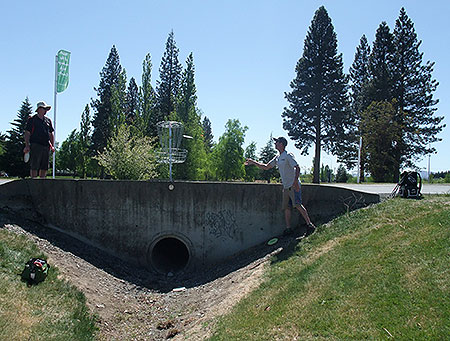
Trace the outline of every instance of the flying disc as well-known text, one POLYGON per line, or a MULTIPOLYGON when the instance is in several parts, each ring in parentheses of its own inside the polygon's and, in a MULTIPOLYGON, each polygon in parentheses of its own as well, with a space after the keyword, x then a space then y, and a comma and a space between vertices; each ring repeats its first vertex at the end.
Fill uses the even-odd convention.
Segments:
POLYGON ((25 153, 24 156, 24 162, 27 163, 29 161, 30 157, 29 151, 28 153, 25 153))
POLYGON ((269 245, 273 245, 278 242, 278 238, 274 238, 270 240, 266 243, 269 245))

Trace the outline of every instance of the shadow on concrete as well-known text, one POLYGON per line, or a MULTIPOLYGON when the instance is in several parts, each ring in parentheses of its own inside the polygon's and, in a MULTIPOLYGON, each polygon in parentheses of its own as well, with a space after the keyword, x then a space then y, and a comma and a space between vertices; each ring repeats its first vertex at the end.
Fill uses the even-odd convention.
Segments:
POLYGON ((298 242, 294 236, 286 237, 280 236, 278 242, 274 245, 270 246, 265 243, 246 250, 223 262, 213 267, 201 269, 197 272, 182 273, 167 275, 161 274, 138 267, 97 248, 84 243, 73 237, 45 226, 41 223, 26 218, 4 207, 0 211, 0 229, 7 224, 16 225, 32 235, 45 240, 63 251, 68 252, 117 278, 121 279, 141 287, 163 293, 170 292, 173 288, 182 287, 190 288, 206 284, 249 265, 255 267, 275 255, 277 261, 287 259, 294 249, 298 242))

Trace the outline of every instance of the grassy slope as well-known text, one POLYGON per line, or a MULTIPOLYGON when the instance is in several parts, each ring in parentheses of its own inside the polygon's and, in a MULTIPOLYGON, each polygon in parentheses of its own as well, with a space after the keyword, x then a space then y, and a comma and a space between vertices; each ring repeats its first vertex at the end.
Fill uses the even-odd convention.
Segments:
POLYGON ((55 267, 51 267, 47 279, 37 285, 29 287, 21 279, 20 274, 28 260, 33 257, 46 258, 31 241, 27 240, 25 236, 0 229, 0 340, 93 340, 96 330, 94 317, 90 315, 86 307, 84 295, 66 282, 57 278, 59 272, 55 267))
POLYGON ((317 233, 298 244, 290 257, 274 259, 264 284, 238 305, 231 314, 224 317, 217 322, 213 340, 330 339, 385 339, 391 337, 402 339, 449 339, 450 332, 450 196, 433 196, 420 201, 400 199, 391 200, 375 206, 345 215, 320 228, 317 233))

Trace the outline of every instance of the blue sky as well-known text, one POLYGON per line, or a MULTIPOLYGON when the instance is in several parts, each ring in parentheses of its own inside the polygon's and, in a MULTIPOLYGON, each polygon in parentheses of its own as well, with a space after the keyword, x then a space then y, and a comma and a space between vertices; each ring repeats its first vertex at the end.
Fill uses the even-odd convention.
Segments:
MULTIPOLYGON (((266 145, 270 135, 287 137, 287 132, 283 130, 281 114, 287 103, 284 97, 295 74, 294 68, 303 51, 303 43, 315 11, 323 4, 327 10, 337 34, 339 53, 343 54, 345 73, 353 62, 355 50, 363 33, 372 44, 378 25, 385 20, 392 32, 401 7, 405 7, 408 16, 413 20, 418 38, 423 41, 421 48, 425 60, 436 61, 434 76, 440 84, 434 96, 439 100, 437 115, 444 116, 447 126, 439 136, 444 140, 434 145, 439 152, 431 157, 431 171, 450 170, 450 113, 450 71, 448 59, 450 31, 447 24, 450 2, 445 0, 428 2, 416 0, 400 1, 393 0, 365 1, 335 0, 331 1, 298 0, 220 1, 180 0, 150 1, 114 1, 83 0, 68 2, 23 0, 3 2, 0 6, 3 15, 0 24, 0 36, 4 46, 0 58, 0 73, 3 84, 0 99, 3 109, 0 131, 5 132, 10 129, 24 98, 28 96, 33 106, 42 99, 53 106, 55 55, 61 48, 71 52, 69 88, 57 96, 57 141, 62 142, 73 129, 79 129, 80 118, 85 106, 96 96, 94 88, 98 86, 102 69, 113 44, 117 47, 122 65, 127 71, 128 80, 133 76, 141 85, 142 63, 147 53, 151 54, 153 63, 152 82, 154 87, 159 76, 159 67, 169 32, 173 29, 180 61, 184 65, 188 55, 193 52, 196 75, 198 106, 211 121, 215 139, 222 135, 227 119, 237 119, 248 128, 244 145, 256 142, 258 152, 266 145)), ((308 156, 301 156, 291 142, 287 148, 294 153, 304 171, 312 165, 313 148, 308 156)), ((336 169, 338 165, 334 157, 323 154, 322 162, 336 169)), ((426 170, 428 161, 428 156, 416 164, 426 170)), ((48 115, 53 120, 53 108, 48 115)))

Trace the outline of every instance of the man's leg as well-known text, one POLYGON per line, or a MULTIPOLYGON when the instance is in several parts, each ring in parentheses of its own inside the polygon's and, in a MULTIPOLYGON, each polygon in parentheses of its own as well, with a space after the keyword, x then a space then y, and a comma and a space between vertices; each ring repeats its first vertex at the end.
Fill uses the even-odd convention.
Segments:
POLYGON ((291 213, 291 209, 287 208, 286 210, 285 208, 284 214, 285 212, 285 217, 286 229, 290 229, 291 213))
POLYGON ((36 178, 38 173, 38 171, 36 170, 30 170, 30 177, 32 178, 36 178))
POLYGON ((303 205, 299 205, 301 206, 297 206, 297 208, 305 220, 307 225, 306 231, 305 235, 306 237, 310 235, 315 232, 316 227, 312 223, 309 217, 308 213, 306 209, 303 205))
POLYGON ((43 169, 45 170, 40 169, 42 170, 39 170, 39 177, 42 178, 46 178, 47 170, 43 169))
POLYGON ((309 217, 308 213, 306 209, 303 205, 299 205, 301 206, 297 206, 297 208, 303 217, 305 221, 307 224, 308 225, 312 224, 311 223, 311 221, 309 217))

